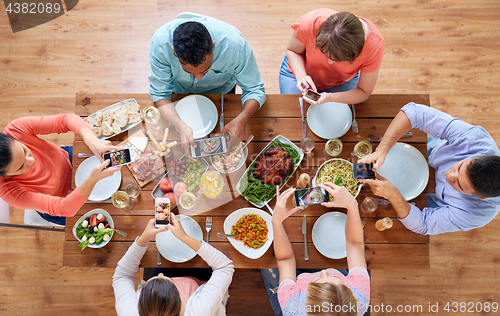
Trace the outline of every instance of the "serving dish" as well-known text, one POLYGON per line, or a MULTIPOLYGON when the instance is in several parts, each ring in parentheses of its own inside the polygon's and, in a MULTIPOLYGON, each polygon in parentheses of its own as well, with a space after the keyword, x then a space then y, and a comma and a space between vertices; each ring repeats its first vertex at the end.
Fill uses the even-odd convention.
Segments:
MULTIPOLYGON (((82 242, 82 240, 78 238, 76 233, 76 229, 81 222, 92 215, 96 214, 96 215, 100 213, 104 215, 111 228, 115 228, 113 220, 111 216, 106 210, 98 208, 90 211, 85 214, 79 218, 76 222, 73 227, 72 232, 75 238, 80 242, 82 242)), ((100 248, 105 246, 112 239, 114 232, 113 230, 111 233, 111 237, 106 241, 103 240, 101 243, 97 244, 89 244, 85 247, 94 248, 100 248)))
MULTIPOLYGON (((316 173, 313 179, 312 180, 312 186, 314 187, 318 185, 319 184, 317 178, 319 173, 326 164, 333 161, 341 161, 341 162, 349 164, 351 168, 350 173, 352 177, 352 163, 344 159, 340 158, 333 158, 326 161, 318 168, 316 173)), ((362 183, 359 183, 356 192, 357 193, 353 196, 356 198, 359 194, 360 190, 363 185, 362 183)), ((332 183, 336 183, 335 182, 336 175, 332 177, 332 183)))

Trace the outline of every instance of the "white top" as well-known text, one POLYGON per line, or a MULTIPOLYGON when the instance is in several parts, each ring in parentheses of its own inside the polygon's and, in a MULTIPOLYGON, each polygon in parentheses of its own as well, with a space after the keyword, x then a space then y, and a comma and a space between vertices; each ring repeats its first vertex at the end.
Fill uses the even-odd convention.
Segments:
MULTIPOLYGON (((221 252, 203 241, 201 247, 197 253, 213 270, 212 275, 209 281, 203 284, 188 298, 184 316, 226 316, 225 306, 228 298, 228 288, 231 282, 234 271, 234 266, 232 261, 221 252)), ((113 279, 113 285, 115 297, 115 306, 118 316, 138 315, 138 303, 139 297, 142 287, 142 283, 135 292, 134 276, 138 271, 140 262, 148 247, 140 247, 134 242, 123 257, 118 263, 113 279)))

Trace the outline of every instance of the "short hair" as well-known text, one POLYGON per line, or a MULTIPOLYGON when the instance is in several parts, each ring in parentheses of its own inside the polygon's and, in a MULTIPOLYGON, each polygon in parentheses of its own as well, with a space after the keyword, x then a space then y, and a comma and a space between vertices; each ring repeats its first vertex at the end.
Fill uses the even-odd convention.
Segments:
POLYGON ((181 63, 186 63, 195 67, 199 66, 206 60, 206 56, 212 53, 213 47, 213 43, 210 34, 205 26, 198 22, 186 22, 179 25, 175 30, 173 36, 173 45, 175 52, 181 63))
POLYGON ((325 20, 319 29, 316 35, 316 47, 331 60, 336 61, 347 61, 351 63, 361 54, 365 41, 365 37, 362 25, 358 18, 353 14, 346 12, 338 12, 325 20))
POLYGON ((181 300, 179 292, 177 288, 173 282, 164 278, 155 278, 148 281, 141 290, 138 303, 138 311, 140 316, 179 316, 181 309, 181 300))
POLYGON ((474 196, 482 198, 495 197, 500 196, 500 156, 490 155, 483 155, 472 159, 466 171, 466 175, 467 175, 475 192, 474 196))
POLYGON ((5 176, 7 169, 8 165, 12 162, 13 157, 12 152, 12 148, 14 143, 14 139, 8 135, 4 134, 5 133, 0 133, 0 176, 5 176))
POLYGON ((310 307, 306 310, 308 315, 332 315, 353 316, 357 316, 357 300, 351 290, 343 284, 339 285, 330 283, 322 283, 310 282, 308 285, 308 291, 306 295, 306 307, 310 307), (313 306, 318 306, 323 307, 323 302, 328 302, 329 310, 325 311, 320 308, 317 311, 313 306), (335 312, 335 305, 340 307, 341 312, 335 312), (350 308, 352 306, 356 306, 355 311, 350 308), (341 308, 346 306, 349 308, 341 308))

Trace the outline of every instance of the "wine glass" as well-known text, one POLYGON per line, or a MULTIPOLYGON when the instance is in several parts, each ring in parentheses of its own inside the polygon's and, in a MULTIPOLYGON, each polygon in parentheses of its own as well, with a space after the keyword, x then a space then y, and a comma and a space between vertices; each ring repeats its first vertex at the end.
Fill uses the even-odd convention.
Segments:
POLYGON ((138 185, 134 182, 130 182, 125 185, 125 190, 124 190, 129 196, 131 201, 134 201, 131 203, 135 204, 135 198, 139 196, 140 194, 140 189, 138 185))
POLYGON ((370 142, 366 140, 362 140, 356 144, 354 148, 354 152, 358 158, 362 158, 372 153, 372 146, 370 142))
POLYGON ((192 193, 188 191, 182 193, 179 198, 179 206, 180 206, 187 211, 192 212, 193 212, 197 209, 198 205, 198 201, 196 196, 192 193))
POLYGON ((361 211, 366 212, 364 213, 369 213, 373 212, 377 209, 378 205, 376 198, 372 197, 366 197, 362 202, 360 207, 361 211))
POLYGON ((328 159, 332 157, 336 157, 342 152, 343 146, 342 142, 338 139, 336 138, 332 138, 334 139, 329 139, 325 145, 324 154, 325 159, 328 159))
POLYGON ((112 204, 116 207, 121 209, 125 211, 128 211, 132 209, 135 205, 135 200, 131 199, 127 192, 123 191, 117 191, 112 195, 111 200, 112 198, 112 204))
POLYGON ((155 131, 157 131, 160 129, 160 125, 158 123, 160 119, 161 115, 159 110, 153 105, 150 105, 143 109, 142 114, 143 118, 148 125, 155 131))

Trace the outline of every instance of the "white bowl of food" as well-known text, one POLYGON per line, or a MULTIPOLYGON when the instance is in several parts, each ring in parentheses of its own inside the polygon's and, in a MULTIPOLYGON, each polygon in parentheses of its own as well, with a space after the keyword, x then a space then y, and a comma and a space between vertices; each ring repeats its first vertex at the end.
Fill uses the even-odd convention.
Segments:
POLYGON ((355 198, 359 195, 362 185, 363 184, 353 178, 352 169, 353 164, 345 159, 338 158, 334 158, 328 160, 321 165, 318 169, 315 176, 312 181, 312 185, 315 186, 322 184, 326 182, 330 182, 338 184, 338 176, 342 177, 342 182, 343 184, 355 198))
POLYGON ((112 238, 114 230, 114 223, 109 213, 103 209, 95 209, 88 212, 79 219, 75 224, 72 231, 74 236, 80 243, 79 248, 82 250, 87 247, 94 248, 100 248, 105 246, 112 238))
POLYGON ((234 172, 241 168, 245 164, 247 155, 248 155, 248 150, 246 146, 242 152, 240 152, 240 149, 243 144, 241 143, 238 145, 233 146, 230 148, 228 148, 228 152, 225 154, 210 156, 210 160, 215 169, 221 173, 226 174, 234 172))

